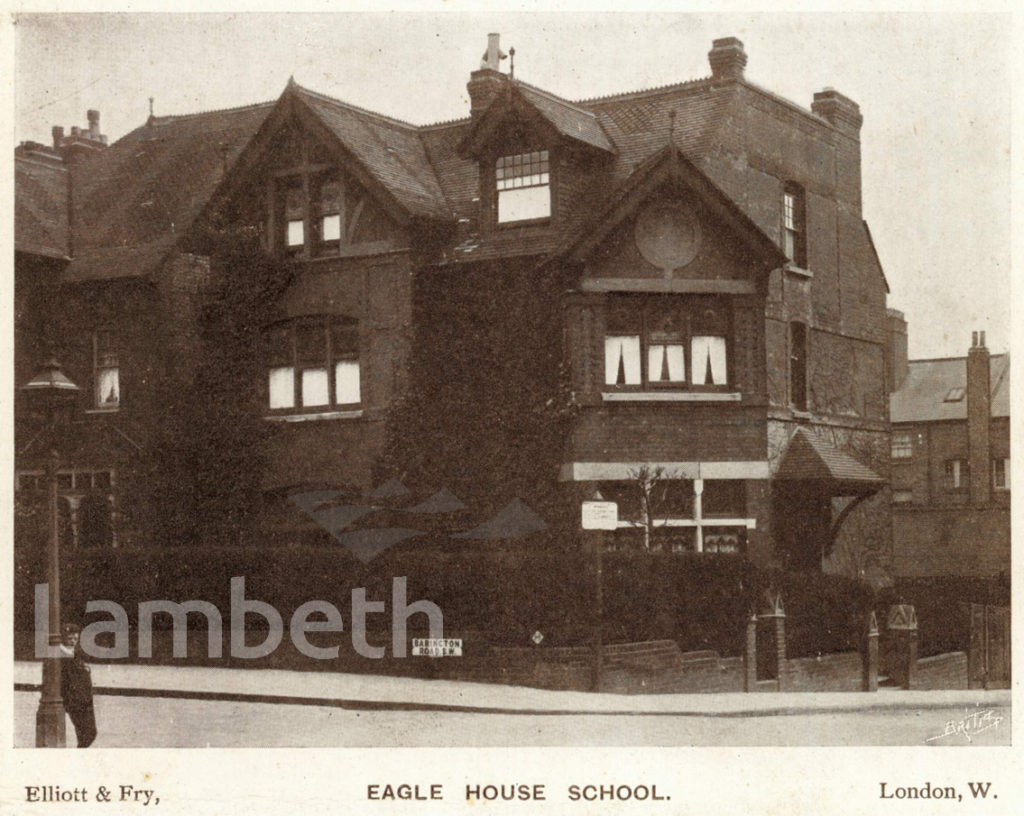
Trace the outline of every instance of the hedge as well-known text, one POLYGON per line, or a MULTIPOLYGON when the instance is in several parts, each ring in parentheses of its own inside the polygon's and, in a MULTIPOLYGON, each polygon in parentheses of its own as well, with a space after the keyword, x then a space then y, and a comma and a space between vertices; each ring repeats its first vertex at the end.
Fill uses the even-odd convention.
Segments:
MULTIPOLYGON (((397 546, 365 566, 342 548, 314 547, 263 548, 191 547, 81 551, 64 554, 62 595, 66 618, 83 620, 86 599, 107 599, 122 604, 134 625, 139 602, 161 599, 210 601, 227 615, 231 577, 245 576, 246 597, 271 603, 287 620, 296 607, 311 599, 328 600, 339 608, 348 628, 351 589, 365 586, 369 600, 390 600, 392 577, 407 576, 407 602, 427 598, 442 609, 448 630, 481 630, 494 645, 529 645, 532 633, 541 631, 545 646, 588 644, 594 633, 595 598, 592 560, 574 548, 505 546, 476 542, 442 550, 397 546)), ((747 559, 727 555, 606 553, 603 558, 603 640, 608 643, 674 638, 684 651, 712 649, 724 655, 741 655, 746 619, 767 586, 783 591, 790 657, 852 650, 872 599, 868 590, 854 581, 834 576, 759 572, 747 559)), ((32 629, 33 582, 44 580, 39 555, 16 552, 16 630, 32 629)), ((170 616, 156 616, 154 627, 170 627, 170 616)), ((202 616, 190 616, 190 624, 206 628, 202 616)))

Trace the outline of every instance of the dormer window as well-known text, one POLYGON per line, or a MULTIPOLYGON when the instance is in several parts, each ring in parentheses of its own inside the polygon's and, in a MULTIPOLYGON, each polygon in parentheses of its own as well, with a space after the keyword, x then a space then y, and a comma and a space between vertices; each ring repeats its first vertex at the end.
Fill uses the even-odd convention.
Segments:
POLYGON ((526 153, 499 157, 496 162, 495 171, 497 198, 497 221, 501 224, 551 218, 551 196, 549 151, 542 150, 526 153))

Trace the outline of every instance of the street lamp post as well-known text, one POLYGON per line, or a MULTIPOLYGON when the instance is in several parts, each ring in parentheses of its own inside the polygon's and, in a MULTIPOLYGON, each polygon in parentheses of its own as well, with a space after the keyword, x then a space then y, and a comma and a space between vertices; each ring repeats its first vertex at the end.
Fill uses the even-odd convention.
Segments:
POLYGON ((73 396, 81 389, 64 375, 58 362, 52 359, 43 365, 39 373, 22 387, 22 391, 45 404, 47 428, 51 442, 46 467, 48 498, 48 512, 47 574, 49 613, 49 655, 43 660, 42 690, 36 717, 36 747, 64 747, 66 743, 64 706, 61 691, 61 671, 59 658, 52 655, 61 642, 60 570, 58 500, 58 484, 57 419, 59 403, 63 397, 73 396))

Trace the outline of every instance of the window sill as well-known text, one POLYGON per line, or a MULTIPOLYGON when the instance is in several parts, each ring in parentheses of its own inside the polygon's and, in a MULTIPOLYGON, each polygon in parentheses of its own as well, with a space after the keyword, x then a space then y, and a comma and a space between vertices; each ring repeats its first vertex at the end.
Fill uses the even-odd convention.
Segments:
POLYGON ((789 262, 784 267, 786 273, 799 277, 807 278, 809 279, 814 277, 813 273, 808 269, 806 269, 789 262))
POLYGON ((88 415, 111 414, 118 413, 120 410, 120 406, 116 407, 87 409, 83 412, 88 415))
POLYGON ((543 217, 502 222, 498 221, 495 222, 495 228, 499 231, 524 227, 544 227, 551 226, 553 218, 550 216, 543 217))
POLYGON ((796 418, 808 420, 812 419, 813 417, 811 412, 804 410, 799 410, 791 407, 791 414, 796 418))
POLYGON ((315 413, 268 415, 263 418, 268 421, 292 423, 299 422, 330 420, 357 419, 363 416, 363 409, 352 410, 330 411, 315 413))
POLYGON ((647 391, 629 392, 624 391, 620 392, 602 392, 602 398, 603 402, 739 402, 743 396, 738 392, 691 392, 669 391, 647 391))

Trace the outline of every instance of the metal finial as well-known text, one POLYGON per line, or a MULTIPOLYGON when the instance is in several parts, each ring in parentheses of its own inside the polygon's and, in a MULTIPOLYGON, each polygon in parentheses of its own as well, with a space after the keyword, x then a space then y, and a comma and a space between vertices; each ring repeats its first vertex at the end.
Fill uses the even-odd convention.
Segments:
POLYGON ((511 46, 509 51, 510 61, 510 70, 509 75, 510 79, 514 79, 514 66, 515 48, 511 46))
POLYGON ((153 118, 154 112, 154 97, 150 96, 148 102, 149 100, 149 116, 153 118))

